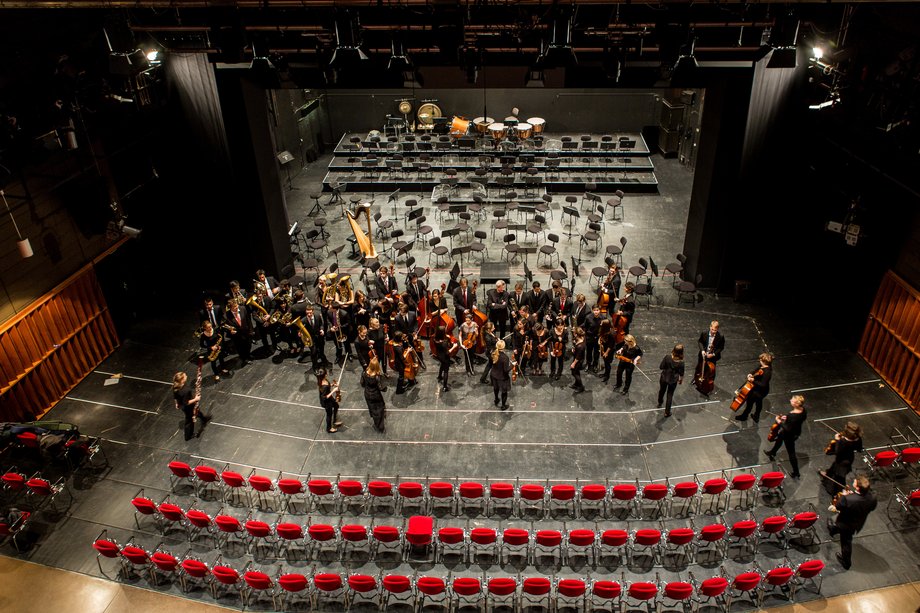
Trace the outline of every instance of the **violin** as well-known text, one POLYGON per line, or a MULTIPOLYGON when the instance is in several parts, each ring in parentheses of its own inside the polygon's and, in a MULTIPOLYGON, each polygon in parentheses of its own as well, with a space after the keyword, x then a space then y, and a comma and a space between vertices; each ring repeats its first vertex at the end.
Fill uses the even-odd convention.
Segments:
MULTIPOLYGON (((736 396, 730 407, 732 411, 736 411, 743 405, 754 386, 753 381, 746 381, 736 393, 736 396)), ((761 368, 752 374, 754 378, 763 375, 763 369, 761 368)))
POLYGON ((477 332, 474 331, 469 333, 464 337, 462 341, 462 345, 465 350, 471 350, 477 344, 478 336, 477 332))
POLYGON ((775 422, 771 426, 770 430, 767 436, 767 442, 774 442, 778 438, 781 428, 781 422, 775 422))
POLYGON ((530 359, 532 352, 532 340, 528 338, 528 339, 524 344, 522 352, 523 359, 530 359))
POLYGON ((511 378, 512 383, 516 382, 518 375, 518 370, 517 363, 516 361, 512 361, 511 378))
POLYGON ((829 443, 825 446, 824 453, 826 455, 832 455, 836 454, 836 451, 838 440, 836 436, 829 441, 829 443))
POLYGON ((549 350, 548 345, 549 339, 537 344, 537 351, 538 359, 544 360, 548 358, 549 350))
MULTIPOLYGON (((847 495, 854 493, 849 487, 844 487, 844 489, 837 493, 833 498, 831 504, 832 506, 837 507, 838 504, 841 498, 847 495)), ((839 482, 833 481, 839 485, 839 482)))
POLYGON ((553 347, 551 353, 552 356, 558 358, 563 356, 564 350, 564 345, 561 340, 557 340, 553 342, 553 347))

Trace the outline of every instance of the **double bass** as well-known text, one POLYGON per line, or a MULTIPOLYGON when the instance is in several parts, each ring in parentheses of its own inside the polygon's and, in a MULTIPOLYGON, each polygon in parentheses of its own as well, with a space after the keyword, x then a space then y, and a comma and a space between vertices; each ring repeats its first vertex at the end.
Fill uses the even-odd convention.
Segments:
MULTIPOLYGON (((714 382, 716 370, 716 365, 714 361, 702 355, 695 371, 693 382, 694 387, 701 393, 708 396, 714 389, 714 382)), ((705 353, 710 353, 712 349, 712 342, 711 342, 705 353)))
MULTIPOLYGON (((731 404, 731 411, 737 411, 745 402, 754 385, 753 381, 746 381, 736 393, 736 397, 731 404)), ((763 375, 763 369, 761 368, 756 371, 752 376, 756 377, 763 375)))
POLYGON ((413 348, 410 347, 403 350, 404 370, 404 378, 410 380, 415 379, 419 368, 417 359, 413 348))

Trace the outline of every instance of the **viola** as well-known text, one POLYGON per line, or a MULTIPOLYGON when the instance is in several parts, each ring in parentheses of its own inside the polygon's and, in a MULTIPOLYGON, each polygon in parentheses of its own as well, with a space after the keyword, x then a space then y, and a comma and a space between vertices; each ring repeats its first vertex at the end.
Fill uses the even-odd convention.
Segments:
POLYGON ((564 352, 564 345, 561 340, 557 340, 553 342, 553 347, 551 353, 552 357, 562 357, 564 352))
POLYGON ((537 344, 537 353, 538 359, 545 360, 548 358, 549 351, 548 344, 549 339, 537 344))
POLYGON ((824 452, 825 455, 835 455, 838 441, 837 437, 833 437, 825 447, 824 452))
POLYGON ((774 442, 778 437, 780 432, 781 426, 781 422, 775 422, 771 426, 770 430, 767 436, 767 442, 774 442))
POLYGON ((528 339, 524 344, 522 353, 523 359, 530 359, 532 352, 532 340, 528 339))
MULTIPOLYGON (((732 411, 736 411, 743 405, 754 386, 753 381, 746 381, 736 393, 736 396, 730 407, 732 411)), ((763 369, 759 369, 752 374, 755 378, 763 375, 763 369)))

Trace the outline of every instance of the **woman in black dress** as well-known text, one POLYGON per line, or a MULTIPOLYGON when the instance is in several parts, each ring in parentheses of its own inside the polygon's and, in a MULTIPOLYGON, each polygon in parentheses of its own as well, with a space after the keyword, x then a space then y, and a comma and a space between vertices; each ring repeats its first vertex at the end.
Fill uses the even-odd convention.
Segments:
POLYGON ((789 476, 794 479, 800 478, 799 467, 794 443, 801 434, 803 425, 807 418, 807 414, 805 410, 804 397, 800 395, 794 395, 789 399, 792 410, 785 415, 776 416, 775 421, 779 426, 779 430, 776 434, 775 442, 772 448, 764 451, 767 456, 771 461, 775 461, 775 455, 781 446, 785 446, 789 456, 789 460, 792 470, 789 476))
POLYGON ((604 368, 602 378, 602 382, 606 384, 609 380, 612 368, 612 363, 614 359, 614 354, 616 350, 616 336, 610 319, 604 319, 600 324, 598 332, 598 351, 599 357, 603 360, 604 368))
POLYGON ((843 489, 842 484, 847 484, 847 476, 852 467, 856 452, 863 451, 862 431, 860 426, 854 422, 848 422, 843 432, 835 434, 834 461, 826 471, 820 471, 821 476, 825 478, 823 483, 826 491, 833 496, 843 489))
POLYGON ((511 360, 504 351, 506 345, 504 340, 499 339, 496 343, 495 348, 490 355, 492 364, 489 374, 493 389, 495 406, 499 406, 499 395, 501 398, 501 409, 504 410, 508 409, 507 397, 511 387, 511 360))
POLYGON ((382 392, 387 390, 386 384, 382 381, 382 372, 379 359, 375 357, 370 360, 366 369, 362 374, 361 385, 364 390, 364 395, 375 429, 380 432, 385 432, 385 401, 382 392))
POLYGON ((577 393, 584 392, 585 388, 582 381, 581 373, 584 368, 586 358, 585 335, 583 328, 575 327, 572 332, 573 340, 573 360, 570 366, 570 370, 573 377, 573 384, 569 386, 577 393))
POLYGON ((657 407, 661 408, 666 396, 665 413, 665 417, 670 417, 673 397, 677 385, 681 384, 685 373, 684 358, 684 346, 678 342, 672 350, 670 354, 665 356, 662 360, 660 367, 661 373, 657 407))
POLYGON ((636 340, 632 335, 627 334, 624 338, 624 345, 618 349, 615 356, 620 362, 617 368, 615 390, 620 389, 621 385, 623 386, 621 394, 627 395, 632 381, 633 372, 640 362, 643 354, 642 350, 638 346, 636 340))
POLYGON ((339 406, 336 397, 339 390, 338 383, 333 385, 329 382, 325 369, 320 368, 316 374, 320 402, 326 413, 326 432, 333 433, 337 432, 337 428, 343 424, 337 418, 337 413, 339 406))
POLYGON ((442 384, 442 392, 450 391, 448 380, 449 378, 449 370, 452 359, 450 353, 456 343, 447 334, 443 328, 438 328, 434 338, 434 343, 436 351, 435 356, 440 365, 438 379, 442 384))
POLYGON ((200 395, 195 394, 195 390, 186 385, 188 380, 187 374, 183 372, 177 372, 174 376, 172 387, 176 408, 184 413, 185 419, 185 440, 189 440, 193 437, 195 426, 195 420, 197 403, 200 401, 200 395))

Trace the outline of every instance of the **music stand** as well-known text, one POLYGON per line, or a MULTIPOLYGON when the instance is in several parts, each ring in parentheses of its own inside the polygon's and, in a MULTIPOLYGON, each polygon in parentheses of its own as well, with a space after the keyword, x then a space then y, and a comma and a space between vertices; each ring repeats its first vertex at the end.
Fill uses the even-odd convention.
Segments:
POLYGON ((578 210, 572 207, 562 206, 562 216, 569 215, 569 219, 568 230, 563 233, 570 238, 577 233, 572 231, 572 229, 574 226, 576 218, 580 218, 580 214, 578 210))
POLYGON ((450 241, 451 249, 453 249, 453 245, 452 241, 453 237, 458 235, 460 232, 460 228, 450 228, 452 229, 442 230, 441 235, 442 239, 447 237, 450 241))
POLYGON ((392 215, 394 219, 397 217, 397 208, 398 200, 400 192, 400 188, 397 188, 395 191, 389 194, 387 202, 389 203, 392 202, 393 204, 393 213, 392 215))
POLYGON ((461 246, 461 247, 452 248, 450 252, 451 258, 459 256, 459 262, 462 263, 463 259, 463 254, 469 251, 469 249, 465 247, 461 246))
POLYGON ((338 254, 344 249, 345 245, 346 244, 343 244, 338 247, 329 251, 329 255, 335 257, 335 262, 338 267, 339 262, 338 259, 338 254))
POLYGON ((338 182, 334 182, 329 185, 332 191, 332 197, 329 204, 336 203, 344 203, 344 199, 341 197, 341 184, 338 182))

